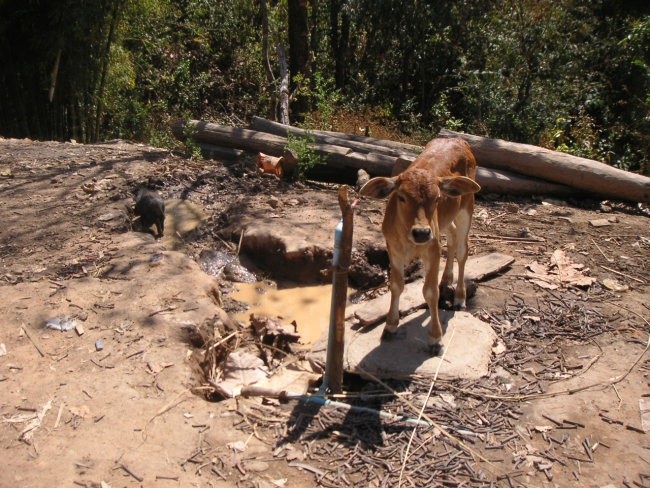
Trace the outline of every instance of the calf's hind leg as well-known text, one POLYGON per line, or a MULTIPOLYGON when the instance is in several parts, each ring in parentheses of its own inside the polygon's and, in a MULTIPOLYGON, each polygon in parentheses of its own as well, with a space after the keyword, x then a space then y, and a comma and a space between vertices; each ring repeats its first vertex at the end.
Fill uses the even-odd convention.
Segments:
POLYGON ((465 267, 469 251, 469 232, 471 221, 471 212, 461 209, 454 220, 455 226, 455 236, 453 240, 455 244, 455 254, 458 264, 458 272, 457 283, 454 298, 454 308, 458 310, 465 310, 466 306, 466 297, 467 293, 464 279, 465 267))

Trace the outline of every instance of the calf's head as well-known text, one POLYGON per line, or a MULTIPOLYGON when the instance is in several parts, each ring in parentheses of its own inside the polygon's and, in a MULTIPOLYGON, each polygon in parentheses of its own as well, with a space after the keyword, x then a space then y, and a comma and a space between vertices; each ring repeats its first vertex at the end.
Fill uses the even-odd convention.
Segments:
POLYGON ((477 192, 481 187, 473 180, 464 176, 449 176, 439 177, 424 169, 415 169, 408 170, 396 177, 377 177, 372 179, 361 188, 360 194, 376 198, 383 198, 390 197, 385 216, 390 219, 390 231, 398 231, 398 227, 408 232, 407 237, 410 242, 416 245, 425 245, 434 239, 438 230, 438 214, 439 208, 452 210, 452 207, 442 205, 446 199, 459 197, 465 194, 477 192))

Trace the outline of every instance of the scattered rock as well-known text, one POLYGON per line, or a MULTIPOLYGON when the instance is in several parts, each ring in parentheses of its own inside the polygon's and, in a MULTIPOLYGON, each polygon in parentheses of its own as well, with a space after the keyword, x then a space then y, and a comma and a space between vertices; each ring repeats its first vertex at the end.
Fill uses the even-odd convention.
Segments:
POLYGON ((269 464, 263 461, 251 460, 245 462, 245 469, 246 471, 255 472, 263 472, 269 469, 269 464))
POLYGON ((594 227, 605 227, 611 225, 611 222, 607 219, 595 219, 589 221, 589 224, 594 227))
POLYGON ((57 317, 50 319, 46 322, 45 327, 50 329, 62 331, 68 331, 73 329, 78 325, 75 319, 68 317, 57 317))
POLYGON ((602 280, 602 283, 604 287, 612 291, 619 292, 625 291, 629 290, 629 286, 622 284, 616 280, 607 278, 602 280))
POLYGON ((281 204, 280 200, 276 197, 274 196, 270 196, 267 202, 269 205, 270 206, 275 209, 279 207, 281 204))

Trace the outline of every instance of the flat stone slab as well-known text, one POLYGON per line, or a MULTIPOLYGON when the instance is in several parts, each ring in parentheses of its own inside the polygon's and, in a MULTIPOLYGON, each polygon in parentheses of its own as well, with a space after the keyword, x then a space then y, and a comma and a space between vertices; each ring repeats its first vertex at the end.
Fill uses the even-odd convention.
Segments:
MULTIPOLYGON (((481 281, 501 271, 509 266, 515 261, 514 257, 498 253, 489 254, 470 258, 466 261, 465 276, 467 280, 481 281)), ((347 318, 356 320, 362 326, 374 324, 384 320, 390 305, 390 292, 379 297, 359 305, 349 307, 345 314, 347 318)), ((400 315, 404 315, 416 309, 424 307, 426 304, 422 294, 423 279, 419 279, 406 285, 400 299, 400 315)), ((444 268, 444 262, 441 261, 440 274, 444 268)), ((454 275, 457 276, 456 262, 454 275)))
MULTIPOLYGON (((380 378, 403 378, 414 374, 438 377, 442 379, 477 379, 488 374, 488 368, 496 335, 490 325, 474 317, 470 313, 440 311, 440 317, 445 333, 442 340, 443 349, 439 356, 431 356, 427 343, 427 328, 429 321, 429 311, 421 310, 402 319, 396 337, 387 341, 381 339, 383 324, 369 328, 361 328, 346 322, 344 361, 344 369, 349 372, 361 374, 368 372, 380 378)), ((323 362, 326 355, 326 340, 322 340, 313 347, 311 358, 323 362)))

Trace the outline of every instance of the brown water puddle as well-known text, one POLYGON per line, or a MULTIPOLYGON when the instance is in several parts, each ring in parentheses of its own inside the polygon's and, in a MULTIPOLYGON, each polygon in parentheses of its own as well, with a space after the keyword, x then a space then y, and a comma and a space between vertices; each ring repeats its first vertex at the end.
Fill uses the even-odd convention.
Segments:
POLYGON ((328 329, 330 315, 332 284, 277 289, 277 285, 264 282, 249 283, 238 283, 232 297, 239 301, 249 304, 250 309, 236 314, 234 318, 248 324, 251 313, 269 317, 282 317, 282 323, 290 323, 295 320, 302 344, 311 345, 328 329))

